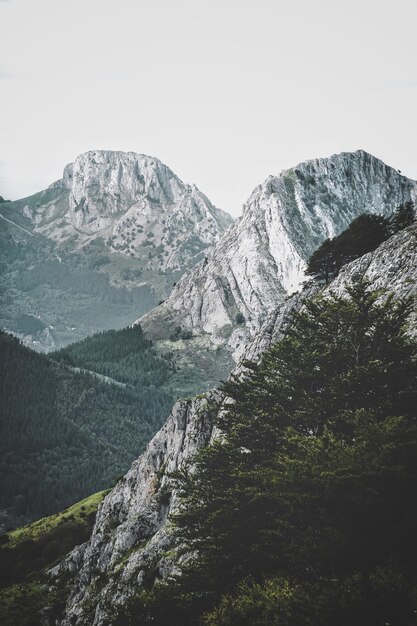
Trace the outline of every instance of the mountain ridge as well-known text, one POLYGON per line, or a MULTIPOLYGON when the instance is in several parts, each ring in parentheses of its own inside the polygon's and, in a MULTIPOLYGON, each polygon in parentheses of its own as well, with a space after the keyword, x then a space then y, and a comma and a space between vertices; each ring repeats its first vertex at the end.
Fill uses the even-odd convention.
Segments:
POLYGON ((242 216, 232 224, 205 258, 182 277, 164 303, 138 320, 151 336, 163 337, 162 327, 182 326, 197 334, 206 335, 208 342, 227 346, 237 360, 269 312, 289 295, 298 290, 305 279, 304 272, 308 258, 324 239, 340 233, 356 217, 365 211, 389 216, 401 204, 417 197, 417 183, 361 149, 353 153, 345 152, 325 158, 306 161, 267 179, 256 187, 245 204, 242 216))
POLYGON ((230 216, 214 206, 196 186, 184 183, 171 169, 156 158, 131 152, 91 151, 81 155, 64 169, 63 178, 53 183, 45 190, 23 199, 2 204, 0 230, 3 252, 1 256, 2 312, 0 323, 6 329, 15 333, 33 347, 43 350, 58 348, 98 331, 126 326, 167 296, 182 273, 196 263, 233 220, 230 216), (18 321, 22 315, 38 319, 40 328, 34 334, 18 321), (100 304, 103 300, 109 305, 105 310, 100 304), (68 299, 69 289, 73 297, 68 299))

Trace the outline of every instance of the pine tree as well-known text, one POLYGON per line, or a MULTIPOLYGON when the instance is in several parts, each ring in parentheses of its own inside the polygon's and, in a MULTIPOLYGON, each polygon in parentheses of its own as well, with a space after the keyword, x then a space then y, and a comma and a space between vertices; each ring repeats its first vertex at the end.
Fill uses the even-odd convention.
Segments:
POLYGON ((347 298, 321 296, 307 302, 301 310, 293 314, 286 337, 265 354, 260 364, 247 363, 247 375, 223 386, 232 403, 217 422, 225 435, 199 454, 193 468, 178 475, 182 496, 182 508, 175 517, 178 541, 194 554, 177 581, 156 590, 145 612, 156 624, 199 624, 203 613, 216 605, 223 594, 229 593, 228 618, 224 622, 218 607, 207 619, 207 624, 284 624, 357 625, 401 624, 413 606, 417 573, 417 441, 416 396, 416 347, 404 332, 412 304, 409 300, 394 301, 392 297, 371 290, 362 280, 349 289, 347 298), (294 591, 294 606, 282 605, 282 590, 286 586, 294 591), (271 614, 271 584, 280 600, 271 614), (303 620, 297 611, 304 604, 308 610, 303 620), (251 593, 254 584, 259 584, 264 593, 251 593), (246 592, 238 585, 247 580, 246 592), (248 621, 256 611, 258 621, 248 621))
POLYGON ((390 231, 394 233, 398 232, 409 226, 413 223, 416 218, 414 203, 409 201, 404 204, 400 206, 396 212, 392 217, 390 221, 390 231))
POLYGON ((314 276, 318 280, 327 284, 337 275, 345 264, 377 248, 389 235, 389 222, 385 217, 369 214, 363 214, 351 222, 348 228, 335 238, 325 240, 321 246, 314 252, 308 263, 306 274, 314 276))

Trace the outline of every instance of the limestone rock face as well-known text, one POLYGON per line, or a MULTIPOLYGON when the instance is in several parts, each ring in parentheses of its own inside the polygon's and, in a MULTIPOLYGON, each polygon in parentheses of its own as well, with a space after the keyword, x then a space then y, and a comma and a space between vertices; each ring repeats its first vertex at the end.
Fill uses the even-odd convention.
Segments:
POLYGON ((164 304, 146 315, 140 321, 149 332, 157 334, 163 318, 191 330, 195 333, 209 333, 212 343, 229 345, 238 361, 248 343, 262 325, 269 313, 289 295, 297 291, 305 279, 304 272, 307 260, 315 249, 326 239, 342 232, 354 218, 365 212, 388 216, 402 203, 417 196, 417 183, 404 177, 381 161, 363 151, 352 153, 342 153, 329 158, 307 161, 276 176, 270 176, 255 189, 245 205, 242 217, 235 221, 202 261, 183 277, 164 304))
POLYGON ((126 326, 168 296, 173 286, 187 269, 196 264, 217 241, 232 221, 231 216, 215 207, 196 186, 184 183, 169 168, 156 158, 130 152, 92 151, 81 155, 65 168, 63 178, 45 190, 27 198, 1 204, 0 221, 0 263, 3 268, 2 279, 6 304, 0 313, 0 323, 3 328, 17 333, 28 345, 47 351, 54 347, 58 348, 98 331, 126 326), (22 314, 38 316, 43 326, 51 330, 51 342, 39 333, 35 336, 29 335, 19 320, 22 314), (69 289, 74 297, 68 298, 69 289))
POLYGON ((213 434, 213 422, 222 400, 222 394, 213 390, 200 399, 177 401, 167 422, 152 440, 143 455, 134 463, 129 471, 105 499, 100 507, 90 541, 74 550, 65 561, 51 571, 52 582, 56 582, 63 576, 74 575, 74 587, 63 624, 103 624, 114 606, 122 603, 139 588, 156 564, 167 575, 176 567, 174 560, 164 553, 172 547, 172 539, 167 522, 168 516, 178 506, 178 495, 173 488, 168 474, 180 468, 182 464, 193 457, 199 449, 209 443, 213 434), (97 582, 108 577, 108 584, 100 589, 100 601, 97 596, 97 582), (93 617, 91 611, 92 603, 95 607, 93 617))
MULTIPOLYGON (((122 605, 133 594, 137 593, 149 576, 165 577, 175 572, 178 565, 175 554, 175 545, 167 517, 178 507, 178 495, 168 474, 191 459, 198 450, 218 435, 213 424, 215 416, 224 409, 226 400, 220 391, 212 391, 199 398, 177 402, 165 425, 153 439, 142 456, 105 499, 99 509, 93 533, 89 541, 72 552, 67 559, 51 571, 52 583, 59 584, 60 577, 72 577, 71 591, 62 625, 106 625, 115 607, 122 605)), ((391 238, 374 251, 346 266, 335 280, 324 290, 324 294, 333 292, 341 295, 357 276, 363 276, 371 280, 374 286, 393 292, 396 298, 417 293, 417 225, 415 224, 391 238)), ((301 308, 304 300, 320 289, 313 283, 307 289, 293 295, 271 312, 255 336, 245 355, 255 360, 285 333, 286 318, 290 310, 301 308)), ((242 367, 239 363, 234 373, 239 373, 242 367)))
POLYGON ((156 158, 130 152, 93 151, 80 155, 73 164, 66 166, 61 186, 69 190, 69 211, 67 216, 73 227, 87 236, 105 232, 108 237, 108 244, 112 250, 136 254, 141 246, 148 246, 151 253, 155 251, 162 252, 159 265, 160 269, 185 267, 202 250, 214 244, 232 220, 229 215, 214 207, 195 185, 184 184, 170 169, 156 158), (127 234, 129 241, 128 247, 124 248, 127 234))

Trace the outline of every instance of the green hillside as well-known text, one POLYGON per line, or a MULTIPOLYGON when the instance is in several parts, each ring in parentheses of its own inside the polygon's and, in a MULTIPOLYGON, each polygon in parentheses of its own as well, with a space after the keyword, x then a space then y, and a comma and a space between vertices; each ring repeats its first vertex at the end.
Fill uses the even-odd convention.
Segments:
POLYGON ((72 548, 84 542, 91 532, 98 506, 108 492, 104 491, 94 494, 59 513, 1 536, 0 555, 0 624, 11 626, 32 626, 39 623, 39 611, 49 602, 60 608, 60 598, 56 596, 52 597, 48 589, 46 569, 62 559, 72 548))
POLYGON ((130 340, 130 376, 122 373, 128 371, 127 354, 119 367, 121 381, 107 381, 102 377, 84 372, 65 364, 61 354, 59 363, 48 356, 37 353, 23 346, 16 338, 0 332, 0 485, 0 505, 3 510, 3 526, 31 520, 57 511, 97 490, 109 487, 118 475, 126 471, 167 417, 175 399, 166 384, 173 368, 170 358, 158 356, 143 335, 140 327, 122 332, 121 336, 130 340))
MULTIPOLYGON (((131 323, 158 303, 158 296, 150 286, 159 284, 157 276, 150 275, 143 278, 143 268, 139 266, 137 260, 118 254, 110 254, 103 240, 99 238, 76 250, 75 243, 70 240, 60 245, 40 233, 32 233, 33 224, 22 215, 22 207, 26 205, 33 211, 40 194, 24 200, 2 204, 0 215, 0 326, 24 338, 26 344, 38 350, 45 351, 63 346, 99 331, 111 328, 121 328, 131 323)), ((54 199, 54 190, 49 190, 47 198, 54 199)))

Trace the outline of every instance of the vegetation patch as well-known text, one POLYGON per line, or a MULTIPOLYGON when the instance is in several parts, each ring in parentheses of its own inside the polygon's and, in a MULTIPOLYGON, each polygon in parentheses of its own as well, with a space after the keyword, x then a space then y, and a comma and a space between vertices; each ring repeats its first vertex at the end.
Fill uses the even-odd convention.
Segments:
POLYGON ((40 611, 48 606, 50 616, 58 612, 62 607, 66 591, 65 581, 61 581, 60 589, 52 592, 49 588, 47 569, 64 558, 66 554, 76 546, 86 541, 90 535, 98 507, 108 491, 95 494, 59 513, 13 531, 1 537, 0 558, 0 624, 7 626, 33 626, 40 623, 40 611))
POLYGON ((176 474, 182 502, 172 520, 175 524, 174 538, 184 551, 195 555, 181 566, 182 573, 164 582, 155 580, 145 591, 131 600, 123 610, 118 625, 154 624, 160 626, 335 626, 414 625, 417 608, 417 556, 415 539, 417 532, 417 421, 416 412, 417 346, 406 331, 414 303, 410 299, 395 300, 361 280, 349 287, 346 298, 320 295, 304 302, 303 309, 291 313, 285 337, 264 354, 260 363, 247 363, 244 378, 232 379, 222 387, 231 402, 226 413, 218 415, 217 424, 224 436, 199 452, 191 465, 176 474))
POLYGON ((415 210, 412 202, 407 202, 398 209, 390 219, 370 214, 364 214, 352 221, 348 228, 335 238, 325 240, 309 259, 306 273, 318 280, 327 284, 338 275, 343 266, 367 253, 372 251, 394 234, 412 224, 415 219, 415 210))
POLYGON ((0 348, 2 356, 0 365, 0 506, 8 512, 8 528, 13 527, 61 510, 89 494, 112 485, 116 476, 125 473, 166 418, 175 399, 168 385, 172 366, 170 359, 155 352, 139 327, 123 331, 100 334, 51 356, 42 355, 26 348, 14 337, 0 332, 0 348), (110 384, 97 377, 97 373, 110 377, 125 386, 110 384), (95 375, 80 372, 77 368, 89 368, 95 375))
POLYGON ((91 516, 95 516, 99 505, 110 490, 105 490, 94 494, 58 513, 41 519, 23 527, 8 532, 5 536, 7 539, 2 541, 2 545, 8 548, 14 548, 23 541, 31 540, 35 541, 52 533, 60 525, 66 522, 70 522, 82 526, 90 526, 91 516))

